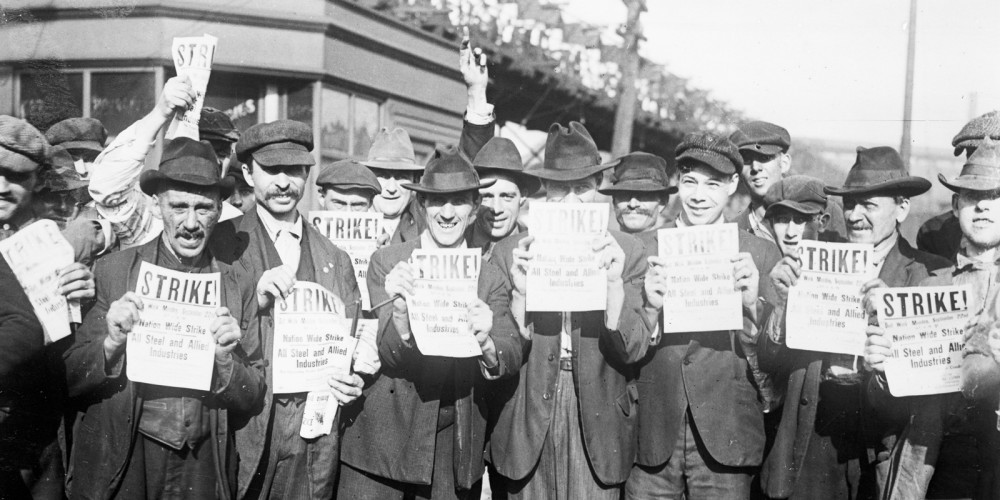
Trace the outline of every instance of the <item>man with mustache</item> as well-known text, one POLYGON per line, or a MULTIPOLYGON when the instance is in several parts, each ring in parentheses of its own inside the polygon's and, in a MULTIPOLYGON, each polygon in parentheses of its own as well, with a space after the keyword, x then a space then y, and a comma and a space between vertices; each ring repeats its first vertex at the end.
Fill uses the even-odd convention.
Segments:
POLYGON ((617 220, 622 232, 635 235, 645 244, 648 253, 655 248, 656 231, 662 226, 659 224, 660 214, 668 204, 671 195, 677 192, 678 188, 670 183, 666 161, 658 156, 641 152, 634 152, 626 155, 614 161, 615 167, 610 187, 598 190, 601 194, 610 195, 617 220))
POLYGON ((960 393, 897 398, 889 393, 884 371, 884 360, 892 354, 892 340, 880 326, 869 326, 865 354, 866 362, 874 371, 867 392, 880 417, 906 423, 906 428, 892 450, 886 473, 892 480, 883 485, 882 498, 996 498, 1000 488, 1000 472, 997 451, 1000 447, 996 427, 997 394, 1000 389, 1000 343, 996 326, 999 318, 997 276, 1000 242, 1000 146, 987 136, 975 146, 957 178, 949 180, 939 173, 938 180, 952 192, 952 212, 961 228, 960 248, 953 266, 936 270, 920 286, 967 285, 971 292, 967 305, 971 315, 965 330, 960 393))
POLYGON ((257 328, 253 284, 243 272, 220 260, 206 245, 219 219, 221 200, 228 196, 232 186, 219 178, 215 153, 208 144, 181 137, 165 147, 159 169, 143 172, 139 182, 140 188, 158 206, 163 218, 162 236, 142 245, 109 255, 96 263, 97 300, 64 356, 70 395, 85 405, 75 427, 71 498, 143 498, 182 497, 196 499, 231 498, 236 479, 224 465, 234 463, 233 424, 259 404, 264 390, 263 365, 257 328), (209 392, 130 382, 124 374, 126 345, 133 328, 142 319, 143 301, 135 292, 142 261, 185 273, 220 273, 220 305, 210 329, 215 345, 214 368, 209 392))
MULTIPOLYGON (((788 380, 778 438, 762 474, 762 484, 769 495, 776 498, 840 498, 873 495, 887 477, 875 468, 887 466, 885 449, 890 449, 903 425, 875 418, 862 394, 870 373, 860 368, 854 356, 791 350, 785 344, 785 317, 788 288, 795 285, 801 273, 800 261, 786 256, 771 272, 770 279, 780 295, 758 341, 761 368, 777 380, 788 380)), ((911 197, 919 195, 931 188, 926 179, 909 175, 898 153, 890 147, 858 148, 856 161, 849 172, 843 187, 824 187, 825 194, 843 197, 848 242, 873 244, 876 277, 864 285, 858 293, 867 296, 871 290, 884 287, 915 286, 934 270, 948 265, 942 258, 913 249, 899 233, 899 227, 908 215, 911 197)))
MULTIPOLYGON (((732 260, 735 289, 741 292, 743 323, 742 330, 660 333, 664 297, 670 288, 658 252, 658 236, 655 232, 645 248, 650 269, 646 272, 644 313, 647 324, 654 325, 647 354, 638 367, 639 420, 638 453, 625 487, 626 499, 681 498, 703 499, 749 498, 753 475, 762 461, 765 444, 763 403, 769 400, 766 384, 757 367, 753 342, 757 336, 756 323, 765 313, 765 305, 775 301, 773 291, 758 269, 770 269, 779 258, 776 247, 746 231, 737 230, 739 252, 732 260)), ((686 135, 676 150, 676 162, 681 172, 678 193, 683 211, 667 228, 726 223, 722 213, 737 188, 738 173, 743 164, 738 148, 727 138, 708 133, 693 133, 686 135)))
MULTIPOLYGON (((257 206, 239 219, 228 258, 248 273, 256 286, 256 296, 264 362, 269 365, 273 354, 274 305, 285 298, 298 280, 317 283, 336 295, 353 315, 354 302, 359 300, 359 291, 349 256, 316 230, 297 210, 312 165, 313 133, 309 125, 289 120, 254 125, 245 131, 237 145, 237 154, 245 179, 254 189, 257 206)), ((339 436, 337 432, 307 441, 299 435, 307 394, 273 394, 269 370, 263 403, 236 432, 236 445, 240 455, 238 498, 330 498, 333 494, 339 457, 339 436)), ((343 405, 360 396, 364 382, 356 372, 333 374, 328 380, 333 396, 343 405)), ((355 369, 373 376, 378 368, 378 356, 364 343, 358 343, 355 369)))
POLYGON ((786 129, 775 124, 763 121, 752 121, 743 124, 731 134, 730 139, 739 149, 743 164, 740 173, 741 180, 748 189, 751 199, 750 204, 736 220, 740 229, 775 243, 774 237, 764 223, 765 209, 763 199, 769 189, 790 171, 791 159, 788 150, 790 146, 790 135, 786 129))
POLYGON ((428 164, 420 184, 405 184, 424 208, 426 228, 418 239, 383 247, 373 254, 369 268, 368 280, 372 303, 393 302, 378 310, 379 320, 378 346, 384 369, 377 380, 367 389, 361 402, 347 410, 342 469, 338 497, 356 499, 454 498, 478 499, 480 495, 488 400, 492 381, 515 374, 521 365, 522 344, 509 310, 509 291, 501 269, 483 259, 479 274, 477 298, 468 308, 469 335, 475 337, 483 354, 469 358, 425 356, 412 336, 408 310, 417 270, 409 261, 415 249, 467 248, 464 235, 480 200, 479 190, 490 185, 493 181, 481 181, 468 161, 453 147, 438 151, 428 164))

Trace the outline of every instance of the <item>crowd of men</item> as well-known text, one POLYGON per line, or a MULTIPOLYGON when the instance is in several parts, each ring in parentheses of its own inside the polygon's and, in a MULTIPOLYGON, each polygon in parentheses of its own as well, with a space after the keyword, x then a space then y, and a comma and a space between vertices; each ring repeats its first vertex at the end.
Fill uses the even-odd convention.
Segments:
POLYGON ((46 346, 42 325, 9 264, 0 263, 0 498, 238 498, 327 499, 480 498, 485 477, 495 499, 712 499, 999 498, 1000 302, 1000 124, 996 111, 970 121, 952 143, 965 162, 959 177, 937 179, 953 193, 951 211, 927 222, 914 248, 899 232, 914 199, 930 190, 931 181, 911 175, 892 147, 860 148, 842 186, 795 173, 788 130, 764 121, 743 123, 729 136, 706 132, 685 135, 672 162, 640 151, 603 163, 594 140, 580 122, 551 125, 542 163, 526 167, 513 141, 495 136, 485 58, 465 45, 459 56, 469 98, 459 145, 439 149, 425 166, 418 163, 406 130, 380 130, 365 159, 316 165, 310 126, 286 120, 258 124, 240 132, 225 113, 205 107, 199 124, 201 141, 180 137, 165 143, 156 169, 143 165, 173 115, 192 106, 197 96, 186 78, 169 79, 151 112, 106 143, 108 134, 94 118, 68 118, 43 133, 21 119, 0 115, 0 240, 44 218, 56 221, 75 252, 75 263, 60 272, 60 293, 83 304, 83 317, 70 336, 46 346), (332 433, 311 439, 299 436, 307 394, 275 394, 270 383, 276 306, 298 281, 316 282, 350 305, 361 296, 350 257, 304 219, 299 200, 314 188, 325 210, 381 212, 387 224, 366 274, 378 334, 359 343, 351 373, 332 373, 326 383, 341 409, 332 433), (126 345, 145 308, 135 286, 143 262, 186 273, 219 273, 222 291, 211 334, 216 342, 210 391, 133 383, 126 375, 126 345), (897 398, 887 390, 884 368, 893 340, 874 318, 873 292, 888 287, 965 284, 972 290, 962 363, 962 392, 897 398), (877 277, 858 290, 870 314, 864 358, 789 348, 785 343, 787 296, 804 272, 797 248, 806 239, 873 244, 877 277), (739 252, 732 260, 733 287, 741 296, 742 330, 664 333, 662 311, 671 288, 658 247, 659 229, 720 224, 741 182, 752 200, 738 218, 739 252), (536 312, 526 308, 527 274, 535 255, 528 213, 531 198, 557 203, 592 203, 608 196, 617 223, 590 246, 607 275, 605 308, 581 312, 536 312), (426 356, 415 342, 408 313, 417 274, 409 259, 416 249, 479 248, 483 256, 476 301, 468 306, 469 329, 483 353, 473 359, 426 356), (668 221, 662 216, 672 198, 679 199, 679 215, 668 221))

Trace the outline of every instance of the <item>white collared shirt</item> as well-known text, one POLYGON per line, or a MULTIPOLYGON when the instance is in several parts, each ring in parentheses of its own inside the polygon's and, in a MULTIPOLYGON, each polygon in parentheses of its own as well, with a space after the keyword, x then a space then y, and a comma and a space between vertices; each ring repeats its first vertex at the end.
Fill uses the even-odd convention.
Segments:
POLYGON ((259 204, 255 208, 263 226, 274 244, 283 265, 294 275, 298 269, 300 257, 300 247, 303 231, 303 218, 296 213, 296 221, 291 223, 278 220, 259 204))

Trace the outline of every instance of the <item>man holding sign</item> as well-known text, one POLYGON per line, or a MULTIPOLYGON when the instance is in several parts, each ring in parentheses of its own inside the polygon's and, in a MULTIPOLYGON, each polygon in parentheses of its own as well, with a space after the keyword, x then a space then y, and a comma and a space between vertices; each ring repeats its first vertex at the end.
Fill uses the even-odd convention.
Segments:
MULTIPOLYGON (((682 208, 680 216, 659 232, 655 245, 646 245, 650 268, 646 274, 644 318, 651 326, 650 353, 640 366, 638 385, 640 402, 638 455, 626 487, 626 498, 639 499, 680 496, 686 489, 690 498, 748 498, 753 474, 761 463, 764 447, 764 423, 758 385, 763 385, 753 357, 752 342, 757 333, 755 325, 766 304, 773 302, 773 292, 757 269, 770 269, 778 259, 775 245, 725 222, 723 212, 736 188, 743 163, 737 148, 729 139, 706 133, 691 133, 677 146, 677 163, 681 172, 678 194, 682 208), (671 292, 692 288, 692 284, 669 283, 664 256, 655 253, 665 247, 680 255, 706 253, 727 257, 712 274, 730 277, 725 292, 738 294, 737 300, 715 316, 734 315, 738 327, 730 330, 664 332, 665 321, 674 322, 682 318, 662 318, 665 300, 675 300, 671 292)), ((698 282, 709 279, 703 273, 698 282)))
POLYGON ((471 165, 453 147, 436 152, 419 183, 403 185, 414 193, 425 214, 424 228, 419 238, 381 248, 374 253, 367 277, 374 307, 379 308, 378 346, 383 369, 375 383, 366 389, 362 402, 350 408, 344 443, 338 498, 364 499, 441 498, 479 498, 481 483, 490 381, 515 374, 521 365, 522 344, 509 310, 508 289, 500 269, 482 260, 479 250, 467 248, 464 234, 480 201, 479 189, 493 183, 481 181, 471 165), (430 308, 423 303, 429 290, 452 286, 457 290, 450 298, 437 298, 430 308), (420 283, 445 278, 440 284, 420 283), (443 312, 453 317, 450 322, 443 317, 443 312), (472 291, 464 286, 473 280, 472 291))
POLYGON ((184 490, 186 498, 231 498, 236 480, 222 465, 235 461, 231 419, 240 421, 259 404, 265 386, 252 283, 239 271, 216 258, 206 247, 220 215, 221 200, 228 196, 232 186, 221 181, 214 152, 208 144, 181 137, 165 147, 159 169, 144 172, 138 184, 159 208, 163 222, 162 236, 143 245, 109 255, 97 263, 95 273, 98 298, 64 357, 71 396, 89 402, 76 426, 71 483, 75 497, 137 498, 184 490), (173 371, 154 373, 159 385, 132 382, 125 375, 146 365, 130 366, 134 343, 142 343, 146 355, 173 362, 173 371), (213 316, 201 321, 177 313, 172 324, 155 321, 146 309, 153 301, 142 297, 155 297, 179 310, 191 304, 218 304, 213 316), (201 367, 190 364, 204 351, 211 351, 205 391, 168 386, 178 377, 201 367))
MULTIPOLYGON (((883 490, 899 497, 986 498, 995 496, 996 470, 985 469, 980 479, 974 472, 996 463, 997 417, 994 413, 1000 381, 1000 367, 997 360, 996 323, 999 317, 997 275, 1000 241, 1000 146, 987 138, 968 158, 959 176, 949 181, 939 173, 939 182, 954 192, 951 208, 963 232, 956 265, 936 271, 920 283, 921 287, 966 286, 969 292, 964 301, 970 317, 962 335, 947 344, 947 351, 932 341, 921 347, 906 345, 906 335, 895 346, 884 325, 869 327, 865 359, 875 372, 868 387, 872 405, 883 419, 901 419, 909 424, 889 456, 900 458, 886 464, 890 477, 899 479, 886 485, 883 490), (959 387, 963 393, 952 392, 939 395, 895 398, 891 392, 928 388, 896 386, 909 380, 886 380, 886 365, 901 360, 908 365, 913 358, 928 369, 941 370, 940 363, 934 364, 927 359, 951 357, 954 349, 961 349, 959 387), (942 352, 935 356, 924 356, 937 346, 942 352)), ((881 309, 893 305, 902 312, 898 297, 883 298, 877 293, 873 306, 881 309)), ((958 309, 952 300, 942 301, 950 309, 958 309)), ((908 315, 915 316, 912 305, 908 315)))

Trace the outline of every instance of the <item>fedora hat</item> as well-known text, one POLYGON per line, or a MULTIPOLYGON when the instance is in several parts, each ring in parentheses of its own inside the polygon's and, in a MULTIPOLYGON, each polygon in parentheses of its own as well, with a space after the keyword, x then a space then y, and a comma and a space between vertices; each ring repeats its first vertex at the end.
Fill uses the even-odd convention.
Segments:
POLYGON ((525 169, 525 173, 544 180, 567 181, 584 179, 611 167, 611 164, 602 164, 598 149, 590 134, 580 122, 570 122, 568 127, 555 123, 550 127, 545 148, 545 157, 541 166, 525 169))
POLYGON ((1000 144, 987 137, 978 144, 975 150, 968 158, 961 171, 960 175, 952 181, 948 181, 943 174, 938 173, 938 179, 944 186, 953 191, 957 192, 961 190, 988 191, 1000 189, 1000 144))
POLYGON ((414 149, 408 133, 402 128, 395 128, 391 131, 387 128, 383 127, 376 135, 370 148, 367 159, 358 162, 368 167, 391 170, 402 170, 417 171, 425 169, 416 162, 414 149))
POLYGON ((155 194, 159 184, 164 181, 170 181, 204 187, 218 187, 222 199, 228 198, 234 187, 234 180, 230 177, 220 177, 219 168, 213 148, 208 143, 194 140, 186 137, 180 137, 170 141, 164 148, 158 170, 148 170, 143 172, 140 177, 139 184, 142 191, 149 195, 155 194))
POLYGON ((917 196, 930 189, 931 184, 927 179, 909 174, 900 156, 895 149, 886 146, 871 148, 857 147, 857 160, 850 170, 843 186, 838 188, 829 186, 824 189, 826 194, 837 196, 865 195, 880 192, 890 192, 904 196, 917 196))
POLYGON ((437 149, 429 162, 419 183, 403 183, 402 187, 421 193, 436 194, 444 194, 475 190, 493 185, 497 181, 493 180, 481 181, 477 173, 468 160, 464 158, 456 147, 450 146, 437 149))
POLYGON ((529 196, 537 192, 540 187, 540 181, 535 177, 525 175, 521 156, 515 145, 511 140, 501 137, 493 137, 485 144, 473 160, 472 164, 481 177, 492 174, 506 175, 512 177, 519 188, 522 196, 529 196))
POLYGON ((623 156, 611 162, 615 169, 611 177, 612 185, 606 188, 597 190, 602 194, 611 195, 622 192, 661 192, 665 194, 677 193, 678 187, 669 185, 669 177, 667 173, 667 163, 662 157, 643 152, 635 152, 623 156))

